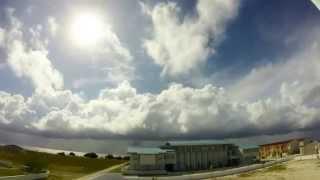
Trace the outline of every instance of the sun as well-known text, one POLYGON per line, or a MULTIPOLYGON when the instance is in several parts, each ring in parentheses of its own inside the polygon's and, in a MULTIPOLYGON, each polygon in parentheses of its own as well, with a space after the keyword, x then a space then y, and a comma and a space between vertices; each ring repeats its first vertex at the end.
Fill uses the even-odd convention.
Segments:
POLYGON ((96 14, 92 13, 83 13, 75 16, 72 20, 70 28, 70 36, 73 43, 77 45, 84 46, 90 46, 95 45, 103 38, 104 34, 104 23, 100 16, 96 14))

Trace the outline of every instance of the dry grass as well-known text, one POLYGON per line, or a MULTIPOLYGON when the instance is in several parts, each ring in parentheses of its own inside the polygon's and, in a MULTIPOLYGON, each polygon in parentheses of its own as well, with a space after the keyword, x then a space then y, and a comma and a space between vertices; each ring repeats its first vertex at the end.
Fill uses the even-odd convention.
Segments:
POLYGON ((252 177, 256 175, 262 171, 258 169, 259 170, 251 171, 239 174, 238 176, 237 174, 237 177, 244 178, 248 177, 252 177))
POLYGON ((266 172, 274 172, 283 171, 287 169, 287 166, 284 164, 276 164, 278 165, 274 165, 266 169, 266 172))
POLYGON ((252 177, 256 175, 260 172, 260 173, 263 172, 278 172, 286 170, 287 168, 285 164, 276 164, 278 165, 274 165, 264 170, 259 170, 243 173, 242 173, 237 176, 241 178, 252 177))
POLYGON ((239 174, 238 177, 249 177, 253 176, 253 173, 241 173, 243 174, 239 174))

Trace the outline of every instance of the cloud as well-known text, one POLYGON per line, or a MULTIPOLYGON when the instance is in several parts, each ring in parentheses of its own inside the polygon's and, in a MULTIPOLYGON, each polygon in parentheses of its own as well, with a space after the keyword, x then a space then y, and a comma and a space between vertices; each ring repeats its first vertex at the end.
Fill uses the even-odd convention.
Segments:
POLYGON ((88 100, 68 90, 56 90, 49 93, 36 92, 30 97, 26 98, 17 94, 0 93, 0 127, 3 129, 44 136, 64 138, 93 138, 97 139, 108 138, 141 139, 160 139, 175 138, 190 139, 247 137, 257 135, 265 135, 284 134, 295 132, 313 131, 320 127, 320 106, 319 63, 318 59, 319 55, 318 36, 314 36, 314 42, 297 52, 289 58, 283 61, 269 65, 258 67, 246 76, 242 78, 233 86, 226 89, 208 84, 200 88, 187 87, 181 84, 172 84, 157 94, 145 93, 140 93, 127 81, 120 83, 117 87, 102 89, 98 97, 88 100))
MULTIPOLYGON (((82 55, 85 56, 84 61, 81 62, 93 68, 96 73, 91 76, 87 76, 77 79, 73 83, 75 88, 77 88, 90 84, 95 81, 98 82, 107 82, 113 84, 117 84, 123 81, 130 81, 136 79, 134 59, 129 49, 124 46, 115 32, 111 28, 109 24, 104 24, 100 27, 102 28, 101 37, 97 43, 91 46, 80 49, 81 51, 86 52, 82 55), (94 81, 90 81, 91 78, 94 81)), ((82 53, 80 51, 77 55, 82 53)))
POLYGON ((299 89, 292 89, 293 92, 299 90, 303 91, 307 91, 319 84, 320 75, 319 70, 320 66, 318 58, 320 54, 319 53, 319 47, 318 43, 320 39, 318 35, 313 34, 314 42, 308 42, 303 49, 297 51, 290 57, 286 59, 281 60, 277 63, 269 64, 261 66, 255 68, 248 74, 241 78, 229 88, 230 90, 230 94, 235 98, 239 100, 254 100, 272 97, 276 94, 276 90, 281 88, 284 83, 290 84, 299 83, 299 89))
POLYGON ((117 36, 114 32, 112 32, 110 28, 106 28, 106 38, 101 46, 102 47, 97 49, 95 56, 97 61, 98 60, 100 59, 99 63, 98 63, 101 68, 101 71, 106 72, 107 77, 108 81, 112 81, 116 83, 117 83, 121 82, 125 80, 130 81, 134 79, 135 77, 135 70, 133 62, 133 57, 128 49, 124 47, 117 36))
POLYGON ((318 9, 320 9, 320 4, 319 0, 311 0, 318 9))
POLYGON ((43 41, 40 39, 42 27, 43 26, 39 25, 29 29, 29 33, 23 31, 22 28, 23 24, 13 15, 15 9, 7 9, 6 15, 9 20, 10 24, 8 28, 4 30, 4 34, 2 42, 2 46, 5 50, 7 54, 7 58, 6 60, 9 66, 18 77, 24 77, 30 80, 34 86, 37 91, 51 91, 63 88, 63 78, 59 71, 54 68, 51 62, 48 57, 48 52, 46 49, 46 41, 43 41))
POLYGON ((162 75, 177 76, 187 74, 191 71, 195 71, 206 62, 207 58, 215 53, 215 47, 223 37, 223 34, 227 24, 237 15, 239 5, 239 1, 225 0, 199 0, 196 7, 196 15, 191 15, 189 14, 181 17, 181 10, 176 3, 163 3, 157 4, 152 10, 148 9, 142 2, 142 11, 151 17, 153 26, 151 38, 144 41, 144 46, 149 56, 153 59, 155 63, 163 67, 162 75))
MULTIPOLYGON (((315 35, 313 43, 295 54, 290 58, 279 63, 258 67, 249 74, 241 79, 233 86, 226 89, 207 84, 199 88, 189 87, 179 84, 172 84, 167 88, 156 94, 146 93, 140 93, 124 78, 114 78, 121 82, 117 87, 102 89, 98 97, 91 99, 84 99, 79 95, 63 88, 63 77, 52 65, 47 55, 46 42, 41 39, 42 26, 38 26, 22 31, 22 23, 12 16, 13 11, 8 10, 11 24, 7 29, 2 28, 3 38, 1 45, 7 52, 7 61, 10 68, 20 77, 28 78, 33 84, 36 90, 30 97, 0 91, 0 129, 49 137, 68 138, 97 138, 154 139, 181 138, 188 139, 246 137, 255 135, 274 134, 285 134, 290 132, 316 130, 320 124, 320 87, 318 83, 320 78, 319 70, 319 37, 315 35)), ((111 73, 111 77, 118 77, 107 69, 107 65, 118 73, 124 71, 120 67, 129 68, 132 60, 130 52, 123 47, 115 34, 109 33, 110 37, 107 44, 97 51, 97 56, 107 56, 107 61, 98 61, 97 66, 111 73)), ((174 26, 178 24, 180 29, 185 24, 198 22, 201 16, 201 22, 210 21, 206 17, 212 12, 205 9, 212 6, 201 4, 207 1, 199 1, 197 8, 198 17, 185 17, 181 23, 177 18, 174 26)), ((169 3, 156 6, 150 13, 162 14, 171 13, 178 15, 178 8, 175 4, 169 3)), ((224 31, 215 26, 198 29, 188 25, 192 29, 215 34, 213 37, 219 37, 224 31)), ((213 17, 220 17, 230 5, 220 4, 230 1, 212 1, 222 5, 214 11, 219 14, 213 17)), ((226 20, 214 21, 209 23, 224 24, 226 20)), ((199 47, 212 51, 211 47, 204 46, 200 43, 199 47)), ((167 15, 163 15, 164 19, 167 22, 167 15)), ((207 35, 203 38, 212 37, 207 35)))
MULTIPOLYGON (((318 59, 319 55, 318 36, 314 36, 314 42, 297 52, 290 59, 274 64, 258 67, 246 76, 242 78, 233 86, 227 89, 207 84, 200 88, 187 87, 181 84, 173 84, 157 94, 145 93, 139 93, 128 81, 124 81, 114 88, 101 89, 99 97, 87 100, 72 91, 54 88, 50 91, 37 91, 30 97, 26 98, 18 94, 11 94, 4 92, 0 92, 0 128, 7 130, 50 137, 67 138, 91 138, 95 139, 110 138, 139 139, 162 139, 173 138, 192 139, 213 138, 217 139, 245 137, 259 135, 283 134, 300 131, 312 131, 320 127, 320 87, 318 83, 320 78, 318 59)), ((35 85, 41 87, 41 79, 34 79, 38 76, 29 75, 32 71, 23 70, 23 76, 29 77, 35 85)), ((19 30, 14 30, 18 34, 22 34, 19 30)), ((16 68, 21 67, 16 65, 10 65, 16 68)))
POLYGON ((48 16, 48 25, 49 31, 53 37, 54 36, 55 36, 57 32, 59 26, 58 23, 57 23, 55 18, 50 16, 49 18, 48 16))
POLYGON ((5 32, 4 29, 0 28, 0 47, 3 45, 4 41, 5 32))
POLYGON ((13 95, 3 92, 1 93, 0 110, 0 127, 6 129, 12 129, 16 131, 52 137, 69 138, 111 138, 146 139, 184 138, 188 139, 203 138, 228 138, 267 134, 283 134, 296 131, 312 130, 319 127, 320 109, 319 87, 315 87, 307 91, 294 91, 290 89, 299 89, 299 83, 283 84, 280 90, 280 95, 276 98, 272 98, 250 102, 239 102, 232 99, 224 89, 208 85, 201 88, 186 87, 180 84, 174 84, 158 94, 138 93, 128 82, 124 82, 115 88, 101 90, 99 97, 89 100, 85 100, 68 90, 45 94, 36 93, 31 97, 25 99, 20 95, 13 95), (302 100, 296 100, 303 96, 302 100))

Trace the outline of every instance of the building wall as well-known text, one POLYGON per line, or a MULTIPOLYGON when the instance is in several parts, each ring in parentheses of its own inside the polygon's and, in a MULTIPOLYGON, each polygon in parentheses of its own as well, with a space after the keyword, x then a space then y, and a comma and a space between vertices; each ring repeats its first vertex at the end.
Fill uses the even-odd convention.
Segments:
POLYGON ((254 162, 258 160, 259 158, 259 149, 258 147, 256 148, 251 148, 243 149, 242 152, 242 163, 247 164, 253 163, 254 162))
POLYGON ((306 155, 319 154, 319 142, 315 141, 315 142, 304 143, 300 143, 300 154, 302 155, 306 155))
POLYGON ((271 144, 261 145, 259 149, 259 153, 260 159, 276 159, 284 157, 288 155, 295 154, 299 154, 300 150, 299 149, 299 142, 303 140, 292 140, 290 141, 282 142, 271 144))
POLYGON ((168 152, 164 154, 165 164, 175 164, 176 162, 176 154, 173 150, 172 152, 168 152))
POLYGON ((226 166, 230 164, 230 156, 231 158, 233 148, 237 149, 237 147, 236 146, 226 145, 209 145, 189 146, 185 145, 187 146, 174 146, 170 148, 173 148, 176 152, 176 163, 175 170, 181 171, 190 170, 196 170, 207 169, 217 167, 221 167, 226 166))
POLYGON ((303 141, 305 140, 292 140, 294 141, 290 141, 289 145, 289 149, 288 154, 299 154, 300 150, 299 152, 299 142, 303 141))
POLYGON ((130 160, 128 169, 141 170, 164 170, 165 168, 165 163, 164 154, 149 154, 147 155, 143 154, 139 154, 133 153, 135 154, 130 154, 130 160))
POLYGON ((287 155, 290 154, 291 149, 289 142, 287 143, 273 144, 269 145, 265 145, 261 146, 260 151, 260 157, 263 159, 277 159, 287 155))
POLYGON ((219 167, 222 167, 230 165, 234 165, 237 160, 240 161, 240 152, 237 146, 230 144, 215 144, 211 145, 192 145, 166 146, 162 148, 167 150, 166 153, 152 154, 145 155, 145 154, 134 153, 130 153, 130 158, 128 170, 131 174, 140 174, 153 173, 153 174, 166 172, 167 171, 179 171, 198 170, 202 170, 219 167))

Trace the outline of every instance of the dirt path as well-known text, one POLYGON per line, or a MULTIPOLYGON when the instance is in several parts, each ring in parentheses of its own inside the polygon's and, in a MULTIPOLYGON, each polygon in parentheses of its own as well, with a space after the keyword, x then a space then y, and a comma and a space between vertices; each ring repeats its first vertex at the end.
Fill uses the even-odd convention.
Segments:
POLYGON ((320 179, 320 160, 294 160, 284 163, 278 168, 270 168, 272 169, 267 168, 251 172, 238 175, 227 176, 218 178, 214 178, 212 179, 219 180, 307 180, 320 179))
MULTIPOLYGON (((92 174, 90 174, 86 176, 80 178, 77 180, 89 180, 104 179, 108 179, 107 176, 111 175, 113 178, 110 179, 115 179, 115 178, 116 175, 120 173, 109 173, 113 170, 124 166, 128 163, 126 162, 124 163, 110 167, 106 169, 102 170, 92 174)), ((121 177, 122 177, 121 173, 120 176, 121 177)))

